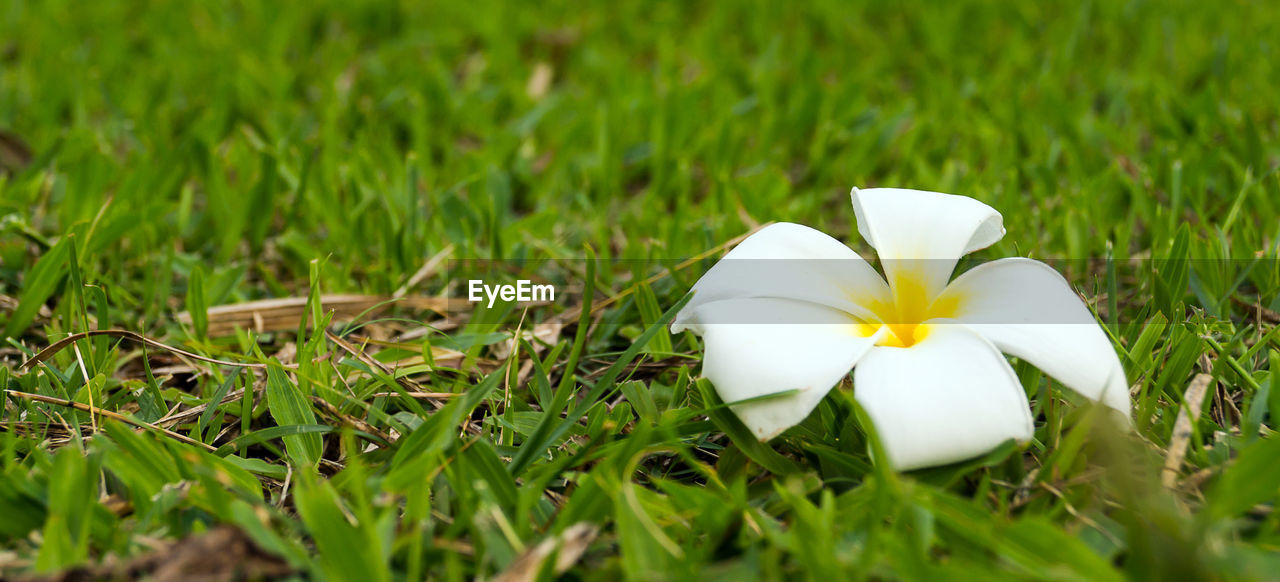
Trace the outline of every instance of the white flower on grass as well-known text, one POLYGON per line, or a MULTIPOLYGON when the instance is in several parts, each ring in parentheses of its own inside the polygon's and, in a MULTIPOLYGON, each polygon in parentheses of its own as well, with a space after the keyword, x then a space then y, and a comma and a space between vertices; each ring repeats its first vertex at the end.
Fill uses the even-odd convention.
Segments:
POLYGON ((996 210, 972 198, 918 190, 854 188, 851 194, 860 235, 878 252, 885 278, 846 245, 816 230, 789 222, 770 225, 742 241, 694 285, 694 296, 676 317, 672 331, 691 330, 704 339, 703 373, 727 403, 780 393, 785 395, 732 406, 732 410, 763 441, 802 421, 840 379, 854 369, 854 396, 875 425, 891 465, 900 470, 952 463, 982 454, 1011 438, 1023 443, 1033 436, 1033 424, 1026 393, 1002 352, 1031 363, 1073 391, 1129 416, 1129 394, 1121 363, 1107 337, 1066 281, 1048 265, 1031 259, 1009 258, 982 264, 951 280, 956 263, 964 254, 987 247, 1003 237, 1002 217, 996 210))

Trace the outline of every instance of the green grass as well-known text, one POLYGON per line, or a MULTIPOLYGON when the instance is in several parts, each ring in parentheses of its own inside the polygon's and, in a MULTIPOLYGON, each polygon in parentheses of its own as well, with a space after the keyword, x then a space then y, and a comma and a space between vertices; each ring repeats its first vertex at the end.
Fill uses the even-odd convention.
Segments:
MULTIPOLYGON (((620 2, 610 6, 455 3, 22 2, 0 1, 0 128, 32 150, 0 149, 0 321, 5 330, 0 383, 9 390, 82 403, 81 409, 7 395, 0 424, 0 576, 51 572, 142 555, 169 541, 232 525, 309 580, 489 579, 578 522, 596 525, 599 533, 552 542, 564 554, 584 551, 564 575, 589 579, 783 578, 1266 579, 1279 569, 1280 393, 1272 384, 1280 337, 1254 306, 1280 311, 1277 247, 1280 231, 1279 11, 1265 2, 925 3, 891 9, 872 3, 620 2), (584 300, 598 306, 681 259, 700 255, 768 220, 808 223, 870 251, 855 235, 849 187, 907 186, 975 196, 1002 211, 1009 235, 979 257, 1053 257, 1108 323, 1135 391, 1133 436, 1106 432, 1077 398, 1055 391, 1033 367, 1016 364, 1037 414, 1035 441, 960 465, 894 476, 873 464, 846 384, 804 423, 766 446, 750 440, 699 375, 699 342, 658 327, 706 264, 698 263, 606 305, 588 328, 569 312, 584 300), (538 270, 569 290, 552 306, 485 314, 486 323, 421 333, 439 316, 403 305, 368 317, 348 338, 381 362, 418 364, 394 377, 326 338, 323 293, 391 294, 446 247, 454 258, 549 259, 538 270), (284 332, 219 335, 199 315, 182 324, 178 311, 273 297, 311 297, 305 313, 284 332), (1161 486, 1161 471, 1188 386, 1202 372, 1213 379, 1172 487, 1161 486), (122 328, 197 354, 256 367, 216 365, 116 337, 89 337, 26 369, 23 360, 71 333, 122 328), (562 333, 502 350, 523 319, 523 330, 560 317, 562 333), (193 408, 168 434, 132 428, 107 412, 145 423, 193 408), (405 391, 457 392, 437 406, 405 391), (552 71, 547 87, 529 81, 539 69, 552 71)), ((476 264, 455 261, 407 289, 412 297, 457 293, 476 264)), ((553 559, 527 572, 554 577, 553 559)))

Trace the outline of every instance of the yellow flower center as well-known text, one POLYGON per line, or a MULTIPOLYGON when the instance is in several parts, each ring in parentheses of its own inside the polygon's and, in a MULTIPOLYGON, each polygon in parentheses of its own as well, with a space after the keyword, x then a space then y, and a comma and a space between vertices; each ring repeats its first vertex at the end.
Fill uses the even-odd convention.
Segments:
POLYGON ((937 318, 949 318, 955 316, 958 300, 954 295, 938 298, 930 298, 920 273, 909 271, 896 273, 891 285, 891 302, 875 301, 864 301, 877 321, 859 322, 859 332, 865 337, 871 336, 885 326, 890 331, 878 341, 877 345, 893 347, 910 347, 928 336, 930 325, 923 322, 937 318))

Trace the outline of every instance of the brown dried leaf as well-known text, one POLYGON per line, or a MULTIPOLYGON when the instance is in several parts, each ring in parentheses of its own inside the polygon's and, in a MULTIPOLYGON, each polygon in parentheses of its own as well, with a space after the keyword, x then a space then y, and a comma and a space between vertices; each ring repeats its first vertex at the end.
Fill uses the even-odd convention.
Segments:
POLYGON ((552 67, 547 63, 543 62, 539 62, 534 67, 526 86, 526 93, 529 98, 535 101, 541 100, 547 93, 551 85, 554 75, 552 67))
POLYGON ((512 562, 510 566, 496 578, 494 582, 522 582, 536 580, 545 560, 555 552, 556 557, 553 568, 556 575, 562 574, 578 561, 598 534, 598 527, 592 523, 582 522, 570 526, 558 535, 546 539, 525 551, 512 562))
MULTIPOLYGON (((531 344, 536 352, 542 352, 547 344, 554 345, 565 327, 563 323, 555 321, 534 324, 533 330, 526 330, 521 333, 522 337, 531 344)), ((512 338, 493 345, 494 356, 499 360, 504 360, 510 356, 517 342, 512 338)))
POLYGON ((1204 399, 1213 379, 1211 374, 1201 373, 1196 375, 1184 393, 1184 403, 1176 417, 1175 424, 1162 473, 1162 482, 1167 487, 1176 486, 1179 469, 1186 454, 1192 432, 1193 423, 1200 417, 1204 399))
MULTIPOLYGON (((237 328, 248 329, 260 333, 294 330, 307 315, 307 297, 289 297, 210 307, 207 311, 209 336, 213 337, 231 335, 237 328)), ((366 313, 375 314, 388 307, 392 301, 400 305, 442 313, 447 309, 448 299, 441 297, 410 297, 396 298, 384 296, 352 295, 327 295, 320 298, 322 308, 327 311, 333 311, 335 320, 351 320, 366 313)), ((180 312, 178 316, 178 321, 189 324, 191 320, 189 312, 180 312)))
POLYGON ((203 534, 195 535, 173 542, 158 550, 121 563, 115 563, 111 560, 99 565, 79 567, 51 574, 17 579, 26 582, 66 582, 88 580, 104 580, 166 582, 223 582, 282 578, 293 572, 292 567, 281 558, 270 554, 260 548, 241 530, 223 524, 203 534))
POLYGON ((16 172, 21 170, 31 163, 33 156, 31 149, 17 134, 0 129, 0 174, 8 172, 16 172))

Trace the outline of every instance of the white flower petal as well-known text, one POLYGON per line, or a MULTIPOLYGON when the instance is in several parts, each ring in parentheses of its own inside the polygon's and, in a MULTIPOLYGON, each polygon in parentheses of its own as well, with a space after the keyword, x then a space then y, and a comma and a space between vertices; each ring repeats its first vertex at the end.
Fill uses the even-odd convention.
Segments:
POLYGON ((888 288, 884 281, 864 259, 843 243, 815 229, 793 223, 779 223, 765 227, 740 243, 706 273, 693 287, 695 295, 676 317, 672 327, 673 332, 683 331, 694 318, 693 314, 707 304, 727 299, 771 297, 802 300, 838 309, 864 319, 871 318, 866 304, 888 300, 888 288))
POLYGON ((937 301, 948 305, 953 317, 993 342, 1000 350, 1029 362, 1077 393, 1103 403, 1128 417, 1130 410, 1129 390, 1121 363, 1108 337, 1064 278, 1050 266, 1032 259, 1007 258, 975 267, 954 280, 937 301))
POLYGON ((854 188, 851 195, 860 234, 877 252, 894 293, 898 295, 912 295, 923 292, 925 298, 936 297, 946 285, 958 259, 965 254, 992 245, 1003 237, 1002 215, 988 205, 969 197, 909 189, 879 188, 861 190, 854 188))
POLYGON ((854 322, 846 313, 826 307, 794 300, 749 298, 719 301, 709 304, 698 310, 696 317, 719 321, 751 320, 756 323, 714 323, 690 322, 704 337, 703 375, 711 381, 721 398, 728 403, 793 390, 798 391, 787 395, 732 407, 733 411, 760 440, 767 440, 800 422, 811 412, 828 392, 879 339, 879 333, 864 338, 859 331, 866 328, 854 322))
POLYGON ((974 457, 989 451, 1008 439, 1029 440, 1033 433, 1033 425, 1025 393, 1009 364, 994 346, 964 326, 955 323, 933 322, 928 325, 927 334, 910 348, 875 347, 859 361, 855 369, 854 396, 871 418, 884 446, 890 464, 899 471, 951 463, 974 457))

